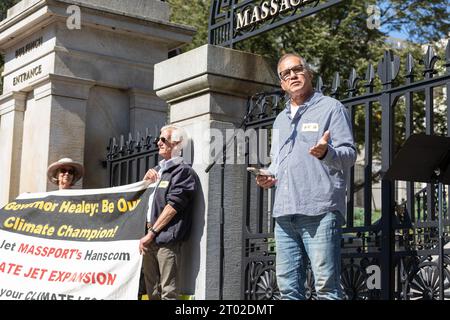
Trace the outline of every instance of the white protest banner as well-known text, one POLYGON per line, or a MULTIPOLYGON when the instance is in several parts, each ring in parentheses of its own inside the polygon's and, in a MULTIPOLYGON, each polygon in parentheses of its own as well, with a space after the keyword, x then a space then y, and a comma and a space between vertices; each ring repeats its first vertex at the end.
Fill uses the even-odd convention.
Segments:
POLYGON ((146 215, 145 191, 151 192, 153 188, 147 188, 148 182, 140 182, 125 186, 103 189, 79 190, 63 190, 45 193, 23 194, 0 209, 0 299, 37 300, 137 299, 142 258, 139 252, 139 239, 144 236, 146 215))

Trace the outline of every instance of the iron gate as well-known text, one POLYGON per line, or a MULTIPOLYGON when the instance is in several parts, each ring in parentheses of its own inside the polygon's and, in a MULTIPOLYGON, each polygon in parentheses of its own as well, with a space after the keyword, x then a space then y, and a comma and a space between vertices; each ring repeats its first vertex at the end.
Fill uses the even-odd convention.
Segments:
POLYGON ((107 167, 109 175, 109 186, 112 187, 133 183, 142 180, 147 170, 156 166, 159 162, 158 153, 158 149, 156 145, 156 140, 159 135, 158 129, 153 137, 147 128, 144 135, 137 131, 135 138, 130 133, 127 140, 121 135, 118 142, 115 137, 112 137, 107 148, 107 167))
MULTIPOLYGON (((375 70, 374 66, 369 65, 364 79, 357 78, 356 70, 352 70, 345 89, 341 88, 340 76, 337 72, 328 91, 329 95, 338 99, 340 93, 344 92, 345 98, 341 100, 349 112, 356 138, 365 142, 360 149, 360 154, 364 160, 359 169, 352 168, 347 200, 346 224, 343 230, 341 283, 347 299, 438 299, 441 286, 446 299, 450 299, 450 248, 445 248, 442 258, 438 239, 437 198, 436 186, 429 184, 423 187, 412 182, 407 182, 402 193, 399 187, 401 182, 380 181, 381 213, 373 209, 374 181, 379 180, 380 174, 390 167, 395 153, 403 141, 412 134, 421 131, 420 121, 424 121, 423 129, 427 135, 443 134, 444 128, 437 132, 435 120, 439 117, 445 119, 446 135, 450 137, 450 100, 448 96, 450 89, 450 42, 447 46, 443 75, 437 76, 436 63, 438 58, 430 46, 424 58, 422 70, 423 78, 417 81, 414 77, 419 71, 411 55, 407 56, 403 79, 399 79, 400 59, 387 51, 375 70), (444 277, 439 279, 439 266, 443 259, 444 277), (355 199, 358 194, 363 201, 359 208, 355 206, 355 199), (375 86, 376 74, 381 85, 379 89, 375 86), (362 86, 357 86, 361 80, 365 80, 362 86), (444 91, 443 96, 439 96, 439 90, 444 91), (358 172, 362 181, 357 181, 358 172), (381 277, 378 283, 376 275, 381 277)), ((248 172, 245 187, 242 277, 244 287, 241 295, 243 299, 276 299, 280 297, 276 284, 275 269, 276 248, 273 237, 273 221, 271 214, 274 191, 260 189, 248 172)), ((271 127, 277 115, 284 107, 284 96, 274 93, 253 96, 249 100, 249 116, 245 125, 246 129, 267 129, 271 127)), ((449 240, 448 186, 444 186, 443 217, 446 244, 449 240)), ((309 268, 306 282, 307 298, 315 299, 313 274, 309 268)), ((316 91, 326 91, 322 79, 318 77, 316 83, 316 91)), ((248 161, 249 144, 247 143, 247 165, 262 165, 248 161)))
MULTIPOLYGON (((387 171, 397 150, 403 141, 412 134, 423 131, 427 134, 444 134, 450 137, 450 98, 450 44, 448 44, 442 74, 437 76, 436 63, 438 58, 429 47, 420 71, 411 55, 407 57, 402 78, 399 77, 400 59, 387 51, 375 70, 375 66, 369 65, 364 79, 359 79, 354 69, 350 75, 346 87, 342 89, 340 76, 336 73, 331 86, 326 89, 321 78, 317 78, 316 89, 340 100, 349 111, 356 138, 365 142, 360 150, 364 160, 360 168, 352 168, 347 201, 346 223, 342 244, 342 267, 341 282, 347 299, 438 299, 440 286, 444 289, 445 298, 450 299, 450 248, 445 248, 443 258, 439 253, 436 185, 423 186, 407 182, 401 196, 399 183, 381 180, 380 173, 387 171), (381 211, 373 209, 372 201, 377 179, 380 185, 381 211), (444 118, 445 128, 436 128, 436 118, 444 118), (441 260, 445 269, 443 278, 439 279, 439 267, 441 260), (374 278, 380 270, 381 280, 380 286, 374 278), (414 76, 420 72, 424 77, 417 81, 414 76), (439 97, 441 88, 447 91, 439 97), (376 80, 382 84, 377 89, 376 80), (423 129, 419 124, 424 121, 423 129)), ((242 299, 279 299, 279 293, 276 285, 275 268, 276 247, 273 237, 273 219, 270 212, 275 191, 260 189, 248 172, 244 186, 242 254, 241 274, 243 286, 241 294, 242 299)), ((112 138, 108 147, 107 163, 110 176, 110 187, 135 182, 141 180, 146 170, 158 164, 158 150, 154 144, 154 137, 147 131, 145 135, 129 136, 127 140, 122 136, 119 142, 112 138)), ((248 106, 249 112, 245 122, 245 129, 270 129, 277 115, 284 106, 284 97, 277 92, 250 96, 248 106)), ((445 229, 445 243, 449 242, 448 186, 444 186, 443 219, 445 229)), ((308 298, 315 299, 313 274, 309 270, 306 285, 308 298)), ((247 142, 246 165, 259 165, 249 162, 247 142)), ((220 256, 222 265, 224 257, 223 252, 220 256)), ((227 195, 222 191, 222 201, 227 195)))

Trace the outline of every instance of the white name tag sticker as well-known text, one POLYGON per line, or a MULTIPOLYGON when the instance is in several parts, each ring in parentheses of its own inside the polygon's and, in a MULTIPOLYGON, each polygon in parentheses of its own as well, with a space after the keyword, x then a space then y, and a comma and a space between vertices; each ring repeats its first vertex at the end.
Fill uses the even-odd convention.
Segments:
POLYGON ((302 132, 318 132, 319 130, 319 124, 317 123, 304 123, 302 126, 302 132))
POLYGON ((158 186, 158 188, 167 188, 169 184, 169 181, 161 181, 158 186))

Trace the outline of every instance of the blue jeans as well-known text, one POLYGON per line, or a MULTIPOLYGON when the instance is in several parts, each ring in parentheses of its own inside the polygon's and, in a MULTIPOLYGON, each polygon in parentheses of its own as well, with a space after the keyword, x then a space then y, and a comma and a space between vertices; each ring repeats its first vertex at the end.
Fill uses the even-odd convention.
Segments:
POLYGON ((305 286, 307 262, 309 258, 314 276, 316 291, 319 299, 343 299, 342 291, 340 283, 340 249, 343 218, 338 211, 326 213, 318 216, 290 215, 276 218, 275 230, 276 248, 276 274, 278 286, 283 300, 305 300, 305 286))

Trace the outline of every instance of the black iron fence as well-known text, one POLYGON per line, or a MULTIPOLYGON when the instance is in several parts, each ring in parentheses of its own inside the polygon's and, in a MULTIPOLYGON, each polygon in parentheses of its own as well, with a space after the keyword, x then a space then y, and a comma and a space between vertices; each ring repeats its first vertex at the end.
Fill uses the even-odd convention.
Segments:
MULTIPOLYGON (((109 185, 110 187, 123 185, 133 183, 142 180, 146 171, 150 168, 155 167, 158 163, 158 149, 156 145, 156 139, 158 136, 152 136, 147 129, 144 135, 137 131, 135 138, 130 132, 127 139, 122 135, 117 139, 114 137, 110 138, 110 142, 107 148, 107 161, 109 176, 109 185)), ((159 134, 159 130, 157 130, 155 134, 159 134)))
POLYGON ((253 10, 257 7, 261 5, 261 1, 249 0, 213 0, 211 3, 210 16, 208 30, 208 40, 209 44, 233 47, 234 44, 241 41, 303 18, 314 14, 322 10, 329 8, 342 2, 342 0, 308 0, 300 1, 295 4, 288 5, 289 11, 284 13, 280 12, 280 7, 277 6, 271 14, 262 19, 258 18, 257 21, 253 21, 252 14, 253 10))
MULTIPOLYGON (((365 77, 360 79, 354 69, 342 87, 340 75, 336 73, 331 86, 327 87, 319 76, 316 81, 316 89, 339 99, 347 108, 352 122, 360 156, 357 163, 362 173, 357 182, 353 167, 348 188, 346 222, 342 244, 342 267, 341 282, 347 299, 439 299, 441 290, 445 298, 450 299, 449 248, 445 247, 442 255, 438 236, 437 201, 436 186, 430 184, 425 186, 412 182, 386 181, 381 178, 391 165, 396 152, 403 142, 413 133, 440 134, 450 136, 450 43, 444 57, 438 57, 430 47, 419 71, 412 56, 408 55, 403 67, 398 57, 387 51, 383 59, 375 67, 369 63, 365 77), (439 277, 439 267, 442 260, 444 269, 443 277, 439 277), (441 58, 443 70, 437 70, 436 63, 441 58)), ((241 273, 243 286, 241 297, 245 299, 276 299, 280 297, 276 284, 275 269, 276 246, 273 237, 273 220, 271 213, 275 190, 260 189, 248 172, 244 185, 242 263, 241 273)), ((155 137, 146 132, 143 136, 112 138, 108 147, 107 161, 110 175, 110 186, 116 186, 141 180, 146 170, 158 164, 158 151, 154 142, 155 137)), ((277 115, 284 107, 284 96, 276 93, 251 96, 248 102, 249 113, 245 123, 245 130, 254 129, 258 132, 271 128, 277 115)), ((443 217, 445 236, 444 246, 448 243, 450 222, 448 214, 449 192, 444 186, 443 217)), ((308 298, 315 299, 313 274, 309 270, 306 284, 308 298)), ((250 161, 247 142, 246 147, 246 165, 262 165, 250 161)), ((256 144, 259 148, 264 140, 258 133, 256 144)), ((228 195, 222 192, 222 199, 228 195)))
MULTIPOLYGON (((429 184, 424 187, 414 182, 384 181, 380 176, 388 170, 399 147, 412 133, 441 134, 450 135, 450 98, 450 45, 447 45, 446 57, 438 57, 430 47, 422 62, 422 74, 417 81, 418 70, 411 55, 407 56, 402 80, 399 76, 401 65, 400 58, 387 51, 378 66, 369 65, 364 79, 359 78, 354 69, 343 87, 340 76, 336 73, 331 86, 327 88, 319 76, 316 82, 316 89, 339 99, 348 109, 358 144, 359 156, 358 165, 362 167, 363 179, 358 188, 355 179, 355 168, 352 169, 347 199, 346 225, 342 242, 342 267, 341 282, 347 299, 450 299, 450 273, 449 258, 450 248, 445 247, 442 256, 438 238, 437 197, 436 186, 429 184), (380 198, 382 211, 374 210, 374 198, 380 198), (440 72, 436 66, 438 59, 445 62, 440 72), (439 277, 439 266, 443 259, 443 277, 439 277), (362 203, 354 203, 358 193, 362 203), (443 292, 440 298, 440 287, 443 292)), ((276 249, 273 238, 273 222, 270 214, 274 196, 274 190, 263 190, 255 185, 254 179, 248 174, 245 186, 242 280, 245 285, 242 294, 242 299, 279 299, 275 275, 275 261, 276 249)), ((277 94, 251 96, 249 103, 251 113, 246 124, 246 129, 267 129, 271 127, 277 115, 284 107, 284 96, 277 94)), ((448 196, 448 186, 444 188, 443 217, 445 236, 444 246, 449 241, 448 196)), ((315 299, 314 278, 310 270, 306 281, 307 297, 315 299)), ((259 163, 251 163, 247 157, 247 165, 262 165, 259 163)))

